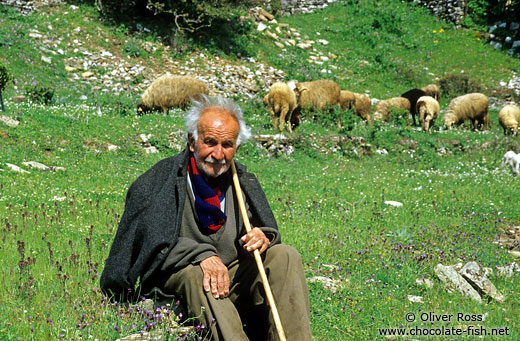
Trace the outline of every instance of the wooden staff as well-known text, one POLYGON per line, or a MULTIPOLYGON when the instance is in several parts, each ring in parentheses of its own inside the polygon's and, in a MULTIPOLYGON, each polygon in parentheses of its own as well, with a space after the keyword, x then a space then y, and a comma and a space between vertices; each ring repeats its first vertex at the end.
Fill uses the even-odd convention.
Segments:
MULTIPOLYGON (((280 340, 284 341, 286 340, 284 332, 275 302, 265 271, 261 257, 258 249, 255 249, 253 252, 266 294, 268 302, 271 308, 273 317, 280 340)), ((238 202, 243 220, 245 225, 246 231, 247 232, 251 231, 251 227, 244 201, 243 196, 234 162, 232 160, 231 164, 233 181, 234 184, 238 202)))

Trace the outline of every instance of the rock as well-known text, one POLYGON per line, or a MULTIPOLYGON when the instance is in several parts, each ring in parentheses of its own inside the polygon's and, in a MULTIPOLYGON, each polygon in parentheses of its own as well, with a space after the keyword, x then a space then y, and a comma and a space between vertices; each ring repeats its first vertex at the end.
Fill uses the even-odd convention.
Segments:
POLYGON ((301 49, 306 50, 310 50, 312 47, 312 45, 308 43, 298 43, 297 46, 298 47, 301 49))
POLYGON ((262 8, 260 8, 260 14, 262 15, 270 21, 274 20, 274 16, 273 15, 262 8))
POLYGON ((65 66, 65 69, 67 72, 71 72, 77 70, 75 67, 67 66, 65 66))
POLYGON ((333 293, 335 293, 343 286, 341 282, 341 281, 322 276, 315 276, 309 279, 310 284, 311 283, 319 283, 323 284, 324 287, 329 290, 333 293))
POLYGON ((281 43, 277 41, 273 43, 278 47, 284 49, 282 48, 286 48, 284 47, 286 46, 281 43))
POLYGON ((107 142, 106 148, 108 152, 114 151, 120 149, 120 147, 116 145, 108 143, 107 142))
POLYGON ((279 40, 278 36, 275 36, 277 35, 267 30, 264 32, 264 36, 265 35, 268 37, 277 41, 279 40))
POLYGON ((403 205, 402 203, 395 201, 385 201, 384 203, 391 206, 398 207, 402 207, 403 205))
POLYGON ((520 24, 515 22, 511 22, 510 27, 511 30, 515 31, 519 29, 520 28, 520 24))
POLYGON ((505 265, 501 267, 497 267, 497 274, 500 276, 504 276, 508 278, 512 276, 515 273, 520 273, 520 266, 515 262, 513 262, 509 265, 505 265))
POLYGON ((52 61, 51 57, 42 56, 41 59, 44 62, 50 64, 52 63, 52 61))
POLYGON ((30 162, 22 162, 23 165, 30 168, 36 169, 42 171, 51 171, 52 169, 52 168, 48 166, 38 162, 32 161, 28 161, 30 162))
POLYGON ((80 75, 84 78, 89 78, 95 75, 94 74, 94 73, 90 71, 86 71, 88 72, 84 72, 80 75))
POLYGON ((25 102, 27 98, 25 97, 27 96, 14 96, 11 98, 13 102, 18 102, 16 103, 25 102))
POLYGON ((152 134, 140 134, 139 133, 138 138, 140 141, 140 142, 144 144, 147 143, 152 136, 152 134))
POLYGON ((261 32, 263 32, 267 27, 267 25, 263 24, 265 23, 260 22, 257 27, 257 30, 261 32))
POLYGON ((418 284, 420 286, 424 286, 428 288, 432 288, 434 285, 433 281, 427 278, 417 278, 416 280, 416 284, 418 284))
POLYGON ((478 263, 472 261, 465 264, 464 267, 458 272, 480 293, 489 296, 499 302, 504 302, 504 296, 498 292, 496 288, 490 280, 486 276, 482 268, 478 263))
POLYGON ((13 164, 7 163, 6 162, 7 167, 11 170, 15 172, 21 173, 24 174, 29 174, 30 172, 23 169, 13 164))
POLYGON ((518 257, 516 258, 520 257, 520 251, 509 251, 509 253, 515 257, 518 257))
POLYGON ((520 40, 516 40, 518 41, 514 41, 512 45, 512 48, 515 48, 520 47, 520 40))
POLYGON ((158 153, 158 151, 156 147, 154 146, 150 146, 148 147, 144 147, 143 150, 144 150, 146 154, 153 154, 158 153))
POLYGON ((317 41, 323 45, 327 45, 330 43, 328 41, 321 39, 317 41))
POLYGON ((12 128, 17 127, 20 123, 20 122, 10 117, 2 115, 0 115, 0 122, 1 122, 12 128))
POLYGON ((408 302, 409 301, 413 303, 424 303, 423 301, 423 297, 419 296, 409 295, 407 295, 408 302))
POLYGON ((444 284, 449 292, 458 291, 464 296, 469 297, 474 300, 480 303, 483 302, 479 294, 458 272, 452 267, 439 264, 434 268, 435 273, 438 277, 444 284))

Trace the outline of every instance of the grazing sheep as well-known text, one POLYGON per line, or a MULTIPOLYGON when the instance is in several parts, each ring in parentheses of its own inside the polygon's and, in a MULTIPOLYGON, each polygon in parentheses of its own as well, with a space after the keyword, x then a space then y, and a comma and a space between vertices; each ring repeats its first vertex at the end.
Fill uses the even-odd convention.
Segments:
MULTIPOLYGON (((295 93, 291 89, 287 83, 277 82, 271 86, 268 94, 264 98, 264 105, 267 101, 266 107, 267 106, 270 112, 273 124, 273 128, 276 130, 278 125, 278 129, 283 133, 285 121, 291 122, 293 112, 297 105, 297 101, 295 93), (279 124, 277 123, 279 117, 279 124)), ((288 130, 292 132, 291 124, 288 124, 288 130)))
POLYGON ((403 109, 409 112, 411 106, 410 102, 407 98, 399 97, 395 97, 385 100, 383 100, 377 103, 374 110, 373 119, 375 121, 381 121, 390 122, 392 109, 399 110, 403 109))
POLYGON ((505 105, 500 111, 498 117, 500 125, 502 126, 504 131, 504 135, 507 135, 508 132, 512 134, 512 136, 517 136, 518 132, 518 127, 520 123, 520 108, 515 105, 505 105))
POLYGON ((430 84, 420 89, 423 90, 426 94, 426 96, 430 96, 432 97, 439 102, 440 102, 440 91, 439 87, 435 84, 430 84))
POLYGON ((174 76, 169 74, 165 74, 154 81, 145 91, 141 97, 141 101, 138 105, 138 112, 143 113, 160 109, 164 112, 167 112, 169 108, 175 107, 184 108, 193 100, 198 100, 201 94, 208 95, 208 90, 203 82, 194 78, 186 76, 174 76))
POLYGON ((345 90, 341 90, 340 93, 340 100, 339 100, 342 110, 347 110, 351 109, 354 105, 355 101, 355 95, 351 91, 345 90))
POLYGON ((511 168, 512 172, 516 175, 520 173, 519 169, 520 165, 520 153, 518 154, 512 151, 509 151, 504 154, 503 161, 500 168, 504 168, 508 164, 511 168))
POLYGON ((418 113, 419 120, 420 124, 424 131, 428 131, 431 125, 433 127, 434 122, 439 115, 440 111, 440 107, 439 102, 430 96, 422 96, 417 100, 416 109, 418 113))
MULTIPOLYGON (((297 113, 299 113, 300 109, 319 110, 324 110, 329 107, 339 106, 341 89, 338 84, 331 80, 318 80, 316 81, 297 83, 289 82, 289 86, 291 86, 296 95, 298 104, 297 113)), ((338 126, 341 126, 341 122, 338 117, 338 126)))
POLYGON ((425 96, 426 96, 426 92, 420 89, 414 88, 402 94, 400 97, 403 97, 409 100, 410 104, 410 111, 412 118, 414 127, 416 124, 416 116, 417 115, 416 108, 417 101, 420 97, 425 96))
POLYGON ((354 107, 355 108, 354 113, 359 116, 364 120, 368 122, 372 121, 371 120, 370 114, 371 110, 371 103, 370 98, 366 95, 362 94, 354 93, 355 98, 354 107))
POLYGON ((488 111, 489 101, 488 97, 480 93, 471 93, 452 99, 445 112, 444 119, 444 123, 447 128, 451 128, 454 124, 459 125, 465 121, 470 120, 473 129, 477 129, 480 125, 481 129, 486 129, 489 125, 489 113, 488 111))

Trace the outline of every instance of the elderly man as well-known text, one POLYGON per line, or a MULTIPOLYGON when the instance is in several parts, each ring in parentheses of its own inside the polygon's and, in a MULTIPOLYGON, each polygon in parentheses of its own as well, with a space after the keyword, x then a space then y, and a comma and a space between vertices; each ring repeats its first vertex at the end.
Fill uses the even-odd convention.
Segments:
POLYGON ((310 340, 309 305, 306 283, 300 256, 294 248, 281 243, 276 221, 258 181, 242 164, 235 163, 253 229, 246 235, 236 196, 231 180, 230 167, 238 147, 249 138, 250 132, 244 121, 241 109, 229 99, 204 97, 190 108, 186 116, 188 147, 184 152, 160 161, 133 183, 128 192, 124 212, 101 278, 101 288, 116 299, 122 300, 155 294, 174 295, 185 304, 189 315, 210 328, 212 340, 277 339, 277 332, 252 253, 256 250, 260 251, 287 340, 310 340), (136 291, 135 285, 139 277, 140 283, 136 291))

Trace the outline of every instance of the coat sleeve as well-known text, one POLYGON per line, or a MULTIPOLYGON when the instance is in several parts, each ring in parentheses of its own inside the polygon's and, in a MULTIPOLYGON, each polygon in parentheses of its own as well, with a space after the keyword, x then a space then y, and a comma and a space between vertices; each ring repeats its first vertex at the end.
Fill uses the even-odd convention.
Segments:
POLYGON ((130 269, 136 258, 139 250, 139 238, 136 238, 140 214, 145 207, 146 199, 141 187, 139 189, 135 182, 130 188, 126 197, 124 212, 120 222, 103 271, 100 280, 100 287, 104 293, 117 299, 124 300, 132 295, 135 285, 136 279, 131 278, 130 273, 130 269))

